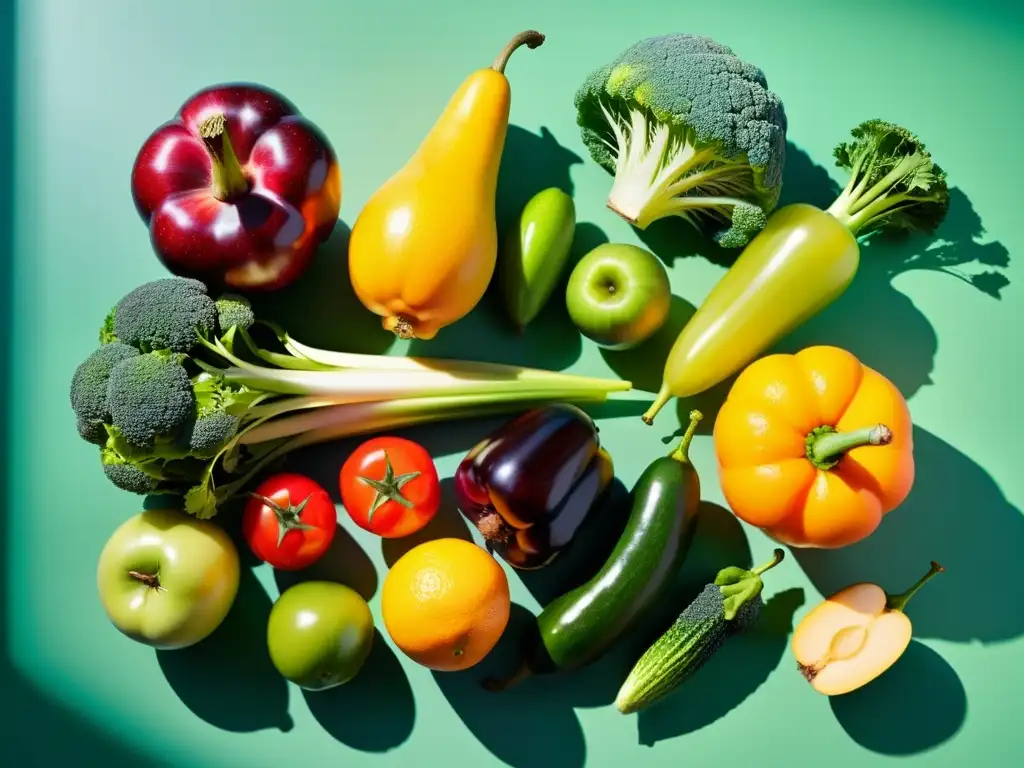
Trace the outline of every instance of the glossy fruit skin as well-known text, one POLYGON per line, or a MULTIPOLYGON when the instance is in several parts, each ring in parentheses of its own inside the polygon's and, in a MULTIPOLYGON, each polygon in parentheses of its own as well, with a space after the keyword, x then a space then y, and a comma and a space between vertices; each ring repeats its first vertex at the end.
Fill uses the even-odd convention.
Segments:
POLYGON ((198 643, 218 628, 231 609, 238 591, 240 566, 237 550, 226 532, 212 522, 200 520, 177 509, 150 509, 129 518, 114 531, 101 552, 97 570, 97 583, 100 599, 108 618, 121 633, 138 642, 163 650, 181 649, 198 643), (155 583, 147 584, 131 572, 157 579, 155 583))
POLYGON ((636 246, 619 243, 603 243, 587 253, 574 267, 566 288, 566 305, 571 319, 582 334, 604 348, 616 351, 634 348, 657 332, 667 320, 671 304, 671 289, 667 273, 662 263, 651 252, 636 246))
POLYGON ((384 580, 381 598, 381 614, 390 637, 396 646, 412 660, 434 671, 452 671, 468 669, 479 663, 495 646, 507 626, 510 614, 510 590, 505 572, 494 558, 482 548, 462 539, 447 538, 428 541, 411 549, 392 566, 384 580))
POLYGON ((311 691, 321 691, 347 683, 360 672, 372 649, 374 634, 373 618, 368 604, 356 591, 340 583, 321 581, 306 581, 293 585, 282 594, 272 607, 267 627, 267 643, 272 663, 282 676, 304 689, 311 691))
POLYGON ((571 404, 555 404, 530 410, 507 422, 474 446, 461 462, 454 475, 454 487, 459 508, 463 515, 484 533, 489 548, 517 569, 530 570, 545 566, 566 549, 604 497, 614 475, 613 460, 600 444, 597 427, 586 413, 571 404), (487 523, 500 529, 496 535, 487 523))
POLYGON ((475 70, 462 83, 412 157, 372 195, 355 219, 349 245, 349 277, 355 294, 368 309, 381 317, 383 328, 403 338, 432 339, 443 328, 464 317, 480 302, 492 278, 497 264, 497 230, 495 216, 497 180, 507 132, 512 90, 504 72, 493 67, 475 70))
POLYGON ((316 249, 334 231, 341 203, 341 174, 335 151, 326 137, 283 96, 261 85, 239 83, 210 86, 189 98, 171 120, 155 130, 143 143, 132 168, 131 187, 136 209, 149 228, 152 246, 161 262, 175 275, 197 278, 219 288, 247 292, 278 290, 296 280, 310 264, 316 249), (225 115, 230 142, 250 187, 232 200, 222 201, 213 195, 212 157, 199 136, 198 126, 207 116, 219 112, 225 115))
POLYGON ((363 442, 345 461, 339 473, 339 483, 342 502, 351 519, 361 528, 384 538, 404 537, 422 529, 435 515, 440 505, 441 495, 438 473, 432 457, 423 446, 409 439, 391 436, 379 436, 363 442), (401 485, 400 494, 408 503, 409 507, 395 500, 384 501, 370 514, 377 492, 360 478, 380 481, 385 478, 387 461, 391 463, 394 475, 399 476, 409 473, 419 474, 401 485))
POLYGON ((499 258, 499 282, 507 312, 515 326, 521 331, 536 317, 550 297, 566 263, 574 239, 576 218, 574 200, 560 188, 550 187, 535 194, 526 204, 517 219, 507 232, 499 258))
POLYGON ((884 515, 902 504, 914 483, 913 426, 907 403, 893 383, 845 350, 828 346, 813 346, 794 354, 765 355, 747 367, 736 379, 715 421, 714 440, 721 484, 727 502, 739 519, 764 530, 772 538, 791 547, 839 548, 867 538, 879 525, 884 515), (891 431, 892 441, 886 445, 865 445, 848 450, 834 467, 822 470, 807 457, 808 434, 824 426, 844 433, 883 423, 891 431))
POLYGON ((262 561, 280 570, 301 570, 319 560, 331 545, 337 528, 337 512, 332 500, 324 488, 308 477, 293 473, 280 473, 266 478, 253 492, 258 497, 250 497, 243 511, 242 532, 253 554, 262 561), (286 532, 281 536, 282 522, 277 511, 263 499, 268 499, 281 509, 295 509, 306 500, 296 519, 299 524, 308 528, 294 527, 292 523, 284 522, 286 532))
POLYGON ((783 337, 835 301, 855 278, 859 265, 859 248, 856 238, 842 223, 828 213, 808 204, 793 204, 780 208, 770 216, 764 229, 751 240, 725 275, 721 278, 680 333, 666 360, 662 393, 666 397, 688 397, 707 390, 735 374, 783 337))
POLYGON ((534 673, 563 672, 581 668, 599 659, 660 600, 677 575, 689 551, 696 528, 701 496, 699 475, 691 463, 664 455, 649 463, 633 488, 631 514, 616 546, 602 567, 590 580, 549 603, 537 617, 537 631, 528 637, 524 655, 525 664, 534 673))

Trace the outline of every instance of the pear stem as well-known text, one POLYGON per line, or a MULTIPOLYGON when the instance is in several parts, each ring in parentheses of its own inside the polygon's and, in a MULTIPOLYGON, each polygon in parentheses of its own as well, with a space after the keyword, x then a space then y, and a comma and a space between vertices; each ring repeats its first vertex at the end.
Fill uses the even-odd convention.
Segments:
POLYGON ((524 44, 533 49, 541 45, 545 39, 545 35, 533 30, 529 30, 520 33, 510 41, 494 60, 491 68, 498 72, 504 74, 507 63, 513 52, 524 44))
POLYGON ((689 413, 690 422, 678 446, 671 454, 671 458, 681 462, 688 463, 689 461, 688 450, 697 428, 697 426, 703 417, 700 411, 694 410, 689 413))
POLYGON ((204 119, 198 127, 199 135, 210 155, 212 166, 212 190, 214 197, 221 201, 229 201, 245 193, 248 189, 248 183, 235 153, 227 131, 225 116, 221 112, 204 119))
POLYGON ((768 570, 779 564, 784 558, 784 551, 781 549, 775 549, 773 552, 773 559, 751 570, 752 574, 759 576, 768 570))
POLYGON ((930 570, 922 577, 909 589, 905 592, 901 594, 887 597, 887 602, 886 606, 888 610, 903 612, 907 603, 921 587, 935 575, 946 570, 938 563, 932 560, 930 570))

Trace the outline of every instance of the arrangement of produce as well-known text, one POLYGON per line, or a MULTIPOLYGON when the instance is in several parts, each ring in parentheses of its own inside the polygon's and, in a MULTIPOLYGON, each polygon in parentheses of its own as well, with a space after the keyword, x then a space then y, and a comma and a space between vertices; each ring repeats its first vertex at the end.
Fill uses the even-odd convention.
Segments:
POLYGON ((665 362, 663 382, 654 404, 642 417, 648 425, 671 398, 698 394, 727 379, 838 298, 854 280, 861 260, 858 238, 881 232, 933 231, 945 217, 950 202, 945 171, 933 161, 923 142, 903 127, 876 119, 866 121, 852 129, 852 141, 840 143, 835 149, 836 164, 850 173, 846 187, 826 211, 805 203, 795 203, 776 210, 704 300, 679 335, 665 362))
MULTIPOLYGON (((311 575, 346 524, 384 540, 418 536, 383 577, 379 618, 388 640, 410 661, 439 673, 472 669, 492 652, 511 624, 511 575, 548 567, 591 533, 606 537, 608 558, 544 605, 517 644, 516 666, 479 684, 497 693, 539 675, 570 675, 598 661, 666 603, 695 538, 702 500, 702 474, 690 458, 702 412, 693 410, 675 449, 629 446, 646 465, 622 505, 624 526, 606 532, 593 528, 619 470, 588 408, 632 390, 631 382, 490 362, 318 349, 256 314, 247 293, 280 290, 305 271, 336 224, 341 198, 340 165, 328 139, 279 94, 257 85, 231 84, 201 90, 143 143, 132 172, 132 193, 157 258, 171 275, 137 285, 102 317, 96 349, 84 351, 69 384, 75 429, 112 485, 152 502, 113 531, 97 562, 98 595, 109 622, 126 637, 161 650, 192 646, 215 632, 234 605, 239 585, 239 554, 220 522, 238 513, 243 542, 263 566, 300 575, 274 602, 264 638, 280 676, 309 692, 335 688, 363 673, 377 631, 371 606, 353 587, 311 575), (404 427, 500 415, 504 419, 462 457, 451 479, 458 512, 473 525, 474 541, 428 536, 444 500, 438 465, 426 446, 394 432, 404 427), (277 468, 300 448, 356 436, 362 441, 338 460, 336 496, 297 469, 277 468)), ((738 374, 714 421, 712 436, 719 489, 733 515, 782 547, 836 549, 865 540, 905 501, 915 481, 913 425, 908 404, 890 380, 842 348, 821 345, 790 354, 770 353, 772 345, 840 295, 857 274, 860 237, 885 230, 931 231, 949 205, 944 172, 910 131, 882 120, 865 120, 834 153, 850 182, 827 210, 800 203, 778 209, 788 117, 762 71, 716 40, 674 33, 639 41, 591 72, 575 93, 576 120, 592 160, 613 175, 606 206, 638 229, 672 215, 739 256, 680 333, 666 360, 660 393, 643 418, 648 425, 671 398, 693 395, 738 374)), ((412 157, 375 192, 354 220, 347 273, 362 310, 380 317, 380 333, 427 342, 474 311, 494 281, 510 327, 525 330, 551 301, 560 301, 582 338, 609 351, 638 349, 666 324, 673 297, 667 267, 650 251, 622 241, 595 246, 570 268, 578 204, 558 187, 538 187, 501 237, 494 212, 512 99, 505 66, 517 48, 541 46, 545 36, 529 30, 513 37, 491 65, 467 76, 412 157)), ((791 640, 798 668, 816 692, 838 696, 868 684, 898 661, 912 638, 906 603, 942 566, 899 596, 866 581, 843 589, 802 617, 791 640)), ((656 705, 700 671, 728 639, 755 626, 762 610, 763 575, 784 560, 782 548, 758 568, 723 567, 690 605, 671 606, 675 619, 633 662, 614 704, 625 715, 656 705)))

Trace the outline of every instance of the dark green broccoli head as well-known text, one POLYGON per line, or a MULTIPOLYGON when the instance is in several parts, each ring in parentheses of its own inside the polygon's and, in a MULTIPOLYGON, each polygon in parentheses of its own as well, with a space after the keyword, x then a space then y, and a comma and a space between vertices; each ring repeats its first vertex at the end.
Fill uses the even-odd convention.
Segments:
POLYGON ((124 344, 113 342, 99 347, 77 367, 72 377, 70 388, 70 401, 76 417, 76 425, 80 436, 87 441, 101 446, 107 440, 107 434, 104 424, 109 421, 111 414, 107 396, 109 379, 114 368, 123 361, 140 355, 139 350, 124 344))
POLYGON ((225 333, 234 326, 242 330, 248 330, 255 322, 255 315, 250 302, 244 297, 233 294, 224 294, 216 300, 218 315, 218 325, 221 333, 225 333))
POLYGON ((781 99, 768 88, 766 77, 759 68, 740 59, 730 48, 704 36, 672 34, 640 40, 608 63, 592 72, 578 89, 574 99, 582 140, 595 161, 617 177, 608 201, 611 207, 641 229, 661 217, 677 215, 704 226, 722 245, 739 246, 749 240, 752 220, 747 214, 737 227, 732 227, 733 209, 742 202, 761 209, 765 216, 776 207, 780 195, 786 147, 787 119, 781 99))
POLYGON ((199 337, 208 337, 216 333, 218 314, 217 306, 203 282, 189 278, 173 277, 156 280, 140 285, 124 296, 114 309, 113 331, 117 338, 144 351, 163 350, 185 353, 192 351, 199 337))
POLYGON ((196 400, 190 377, 175 355, 163 353, 148 353, 126 359, 116 365, 110 373, 107 395, 110 411, 110 422, 130 446, 142 449, 151 448, 159 440, 174 440, 196 411, 196 400))

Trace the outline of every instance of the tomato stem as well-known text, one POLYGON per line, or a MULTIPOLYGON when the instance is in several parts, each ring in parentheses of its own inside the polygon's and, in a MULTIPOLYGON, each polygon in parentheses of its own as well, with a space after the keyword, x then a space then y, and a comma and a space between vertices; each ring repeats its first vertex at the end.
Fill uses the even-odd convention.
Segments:
POLYGON ((386 449, 384 453, 385 465, 385 474, 381 480, 377 480, 363 476, 357 477, 360 481, 374 489, 376 494, 367 514, 367 522, 372 522, 373 516, 382 505, 389 501, 393 501, 407 508, 412 508, 414 504, 400 493, 403 486, 420 475, 419 470, 396 476, 386 449))
POLYGON ((287 504, 284 508, 271 499, 256 493, 251 493, 248 495, 261 501, 275 513, 278 525, 278 533, 277 546, 280 546, 286 534, 292 530, 312 530, 314 526, 301 522, 300 517, 310 499, 312 498, 312 493, 296 506, 292 506, 290 496, 287 504))

